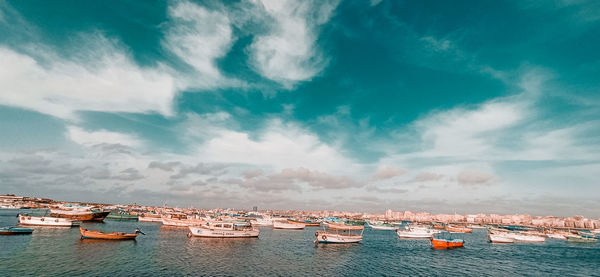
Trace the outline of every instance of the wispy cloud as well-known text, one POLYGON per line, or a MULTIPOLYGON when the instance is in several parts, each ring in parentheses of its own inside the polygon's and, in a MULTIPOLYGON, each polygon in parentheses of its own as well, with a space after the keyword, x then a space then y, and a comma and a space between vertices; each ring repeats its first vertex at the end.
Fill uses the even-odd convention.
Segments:
POLYGON ((319 32, 319 26, 327 22, 332 15, 339 1, 306 1, 302 2, 292 1, 277 1, 266 0, 255 2, 265 14, 264 21, 269 30, 266 34, 257 36, 250 47, 251 53, 251 60, 257 71, 265 77, 280 83, 289 88, 299 81, 309 80, 317 74, 326 66, 327 62, 316 43, 319 32))

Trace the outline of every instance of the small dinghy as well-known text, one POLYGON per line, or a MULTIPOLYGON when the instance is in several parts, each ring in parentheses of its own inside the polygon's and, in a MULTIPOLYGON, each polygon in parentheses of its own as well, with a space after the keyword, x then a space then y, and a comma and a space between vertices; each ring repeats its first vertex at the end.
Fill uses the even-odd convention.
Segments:
POLYGON ((0 235, 13 235, 30 234, 35 230, 30 228, 9 227, 2 227, 4 228, 0 228, 0 235))
POLYGON ((134 233, 128 233, 118 232, 106 233, 98 231, 92 230, 88 230, 80 227, 81 239, 92 239, 115 240, 123 240, 136 239, 139 233, 144 235, 137 227, 134 233))

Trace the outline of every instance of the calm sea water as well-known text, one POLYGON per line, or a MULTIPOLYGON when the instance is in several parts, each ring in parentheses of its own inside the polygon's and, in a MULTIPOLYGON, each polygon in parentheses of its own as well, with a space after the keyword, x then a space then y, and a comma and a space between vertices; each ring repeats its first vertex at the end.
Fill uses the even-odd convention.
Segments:
MULTIPOLYGON (((511 276, 515 275, 538 276, 600 276, 600 243, 588 244, 573 244, 562 241, 550 240, 542 244, 492 245, 485 240, 485 230, 475 230, 473 234, 460 234, 453 237, 465 239, 465 248, 450 250, 432 250, 428 240, 400 240, 393 231, 381 231, 365 230, 363 243, 349 245, 313 244, 315 226, 302 231, 273 230, 267 227, 261 227, 260 237, 256 239, 217 239, 187 238, 187 228, 168 227, 155 223, 107 221, 103 223, 83 224, 85 228, 98 230, 131 232, 137 227, 147 234, 134 241, 105 241, 81 240, 78 228, 60 228, 36 227, 33 235, 17 236, 0 236, 0 276, 62 276, 66 275, 107 276, 395 276, 418 275, 433 276, 437 275, 454 276, 511 276)), ((17 224, 16 211, 0 213, 0 226, 17 224)))

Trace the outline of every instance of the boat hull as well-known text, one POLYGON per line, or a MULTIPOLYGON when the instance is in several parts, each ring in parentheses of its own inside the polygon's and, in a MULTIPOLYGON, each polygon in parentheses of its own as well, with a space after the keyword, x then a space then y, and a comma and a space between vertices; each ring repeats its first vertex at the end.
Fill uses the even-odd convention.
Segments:
POLYGON ((40 217, 20 215, 18 220, 20 225, 35 226, 40 226, 63 227, 72 227, 72 220, 63 218, 47 217, 40 217))
POLYGON ((21 228, 13 227, 10 227, 6 228, 0 228, 0 235, 20 235, 31 234, 34 230, 35 229, 27 228, 21 228))
POLYGON ((489 234, 488 232, 487 238, 489 242, 494 243, 505 244, 510 243, 514 243, 515 241, 515 240, 511 238, 501 234, 489 234))
POLYGON ((137 233, 124 233, 120 232, 106 233, 90 230, 84 229, 80 227, 81 239, 88 239, 111 240, 131 240, 135 239, 138 235, 137 233))
POLYGON ((94 213, 90 211, 73 211, 65 210, 51 209, 50 211, 50 215, 51 217, 64 218, 72 220, 83 221, 90 221, 94 220, 94 213))
POLYGON ((445 230, 451 233, 471 233, 474 231, 470 228, 462 227, 449 226, 447 226, 446 225, 445 230))
POLYGON ((336 244, 345 243, 357 243, 362 241, 363 237, 362 235, 354 234, 341 234, 328 232, 318 231, 315 235, 316 237, 315 242, 318 243, 338 243, 336 244))
POLYGON ((277 221, 273 223, 274 230, 275 229, 285 229, 296 230, 300 230, 305 228, 305 225, 303 224, 290 223, 282 222, 277 222, 277 221))
POLYGON ((214 229, 203 227, 199 227, 189 226, 190 233, 188 233, 188 237, 193 237, 216 238, 254 238, 259 236, 260 230, 256 229, 246 230, 222 230, 214 229))
POLYGON ((451 249, 455 248, 464 247, 464 241, 459 239, 452 239, 448 240, 444 239, 438 239, 432 238, 431 240, 432 244, 432 248, 437 249, 451 249))

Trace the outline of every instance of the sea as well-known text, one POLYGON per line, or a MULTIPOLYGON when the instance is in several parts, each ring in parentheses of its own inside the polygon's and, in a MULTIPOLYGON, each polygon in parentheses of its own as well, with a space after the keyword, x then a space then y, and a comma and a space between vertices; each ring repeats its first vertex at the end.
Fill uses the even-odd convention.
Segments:
MULTIPOLYGON (((545 243, 497 245, 486 242, 486 229, 475 229, 472 234, 447 234, 442 236, 465 239, 465 248, 449 250, 433 250, 428 240, 411 240, 399 239, 394 231, 385 231, 365 229, 363 242, 355 244, 314 244, 315 232, 320 227, 308 227, 304 230, 274 230, 269 227, 260 227, 260 238, 244 239, 223 239, 187 238, 188 229, 183 227, 170 227, 157 223, 118 221, 106 221, 102 223, 83 223, 83 227, 91 230, 132 232, 137 228, 146 233, 131 241, 115 241, 81 240, 78 228, 35 227, 32 235, 0 236, 0 276, 600 276, 600 243, 578 244, 549 239, 545 243)), ((17 224, 17 210, 0 211, 0 226, 13 226, 17 224)))

